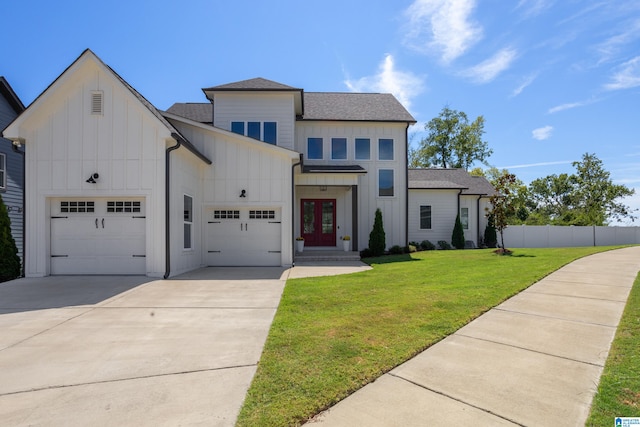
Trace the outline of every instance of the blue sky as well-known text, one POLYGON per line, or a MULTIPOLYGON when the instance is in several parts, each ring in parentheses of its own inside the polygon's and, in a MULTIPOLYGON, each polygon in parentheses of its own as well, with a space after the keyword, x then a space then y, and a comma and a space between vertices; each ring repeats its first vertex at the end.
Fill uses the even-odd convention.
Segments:
MULTIPOLYGON (((90 48, 159 109, 166 109, 175 102, 205 102, 201 88, 260 76, 309 91, 352 91, 393 92, 419 122, 409 130, 414 144, 424 137, 424 125, 445 106, 466 112, 470 118, 485 116, 485 138, 495 153, 489 160, 493 166, 509 169, 525 182, 548 175, 574 171, 571 163, 587 152, 597 154, 615 182, 640 190, 640 3, 636 0, 393 0, 273 0, 268 2, 243 0, 190 0, 183 2, 160 0, 113 0, 102 2, 20 0, 3 5, 5 35, 0 47, 0 75, 4 75, 25 104, 29 104, 86 48, 90 48)), ((625 202, 640 209, 640 193, 625 202)))

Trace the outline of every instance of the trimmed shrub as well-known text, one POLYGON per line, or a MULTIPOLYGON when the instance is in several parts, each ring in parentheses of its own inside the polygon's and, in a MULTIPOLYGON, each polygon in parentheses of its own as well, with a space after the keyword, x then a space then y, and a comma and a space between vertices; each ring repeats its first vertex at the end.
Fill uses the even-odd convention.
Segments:
POLYGON ((372 252, 369 248, 364 248, 360 253, 361 258, 368 258, 373 257, 373 253, 372 252))
POLYGON ((410 244, 405 248, 405 252, 409 253, 413 253, 418 251, 418 246, 417 246, 414 244, 410 244))
POLYGON ((389 253, 394 255, 403 254, 404 252, 404 248, 398 245, 394 245, 389 249, 389 253))
POLYGON ((423 249, 421 250, 435 250, 436 248, 436 246, 428 240, 424 240, 420 243, 420 247, 423 249))
POLYGON ((6 207, 0 195, 0 282, 12 280, 20 276, 21 265, 16 244, 11 233, 10 220, 6 207))
POLYGON ((452 246, 458 249, 465 249, 465 241, 464 230, 460 220, 460 216, 457 214, 454 227, 452 234, 452 246))
POLYGON ((438 246, 440 250, 451 250, 452 248, 450 244, 447 241, 441 240, 439 241, 438 242, 438 246))
POLYGON ((408 247, 409 245, 409 250, 412 246, 414 247, 414 251, 413 252, 422 250, 420 243, 416 242, 409 242, 408 247))
POLYGON ((381 210, 378 208, 375 213, 374 225, 369 237, 369 248, 374 256, 379 256, 383 255, 386 247, 386 238, 384 230, 381 210))
POLYGON ((495 226, 494 219, 493 215, 488 215, 488 223, 485 229, 484 234, 484 245, 489 248, 495 248, 497 245, 497 234, 495 226))

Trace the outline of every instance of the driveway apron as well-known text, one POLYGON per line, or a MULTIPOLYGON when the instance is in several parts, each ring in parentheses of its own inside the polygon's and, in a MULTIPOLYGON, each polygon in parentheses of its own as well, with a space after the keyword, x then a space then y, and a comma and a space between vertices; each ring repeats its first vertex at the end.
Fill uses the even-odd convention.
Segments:
POLYGON ((65 276, 21 279, 0 284, 0 417, 3 425, 20 426, 35 425, 68 426, 107 425, 166 426, 186 425, 233 426, 254 374, 285 284, 285 268, 262 268, 206 268, 169 280, 155 280, 137 276, 65 276))

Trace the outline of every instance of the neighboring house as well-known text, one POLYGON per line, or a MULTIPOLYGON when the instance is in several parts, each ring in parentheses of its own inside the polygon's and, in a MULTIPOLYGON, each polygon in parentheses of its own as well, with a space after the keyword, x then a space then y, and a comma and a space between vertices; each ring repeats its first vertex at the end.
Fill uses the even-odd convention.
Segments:
MULTIPOLYGON (((377 207, 382 210, 387 247, 406 244, 413 232, 409 229, 413 193, 422 198, 421 190, 409 190, 407 162, 407 128, 416 121, 391 94, 313 93, 260 78, 202 89, 209 103, 175 103, 167 112, 159 111, 92 52, 86 49, 4 132, 4 136, 27 147, 26 218, 26 275, 73 274, 141 274, 168 277, 204 266, 291 266, 295 259, 294 240, 304 236, 306 249, 342 249, 341 239, 348 234, 354 251, 366 248, 377 207)), ((457 190, 448 197, 457 202, 457 190)), ((453 221, 445 233, 451 234, 453 221)))
MULTIPOLYGON (((11 230, 22 263, 24 258, 23 249, 23 229, 24 207, 23 203, 24 185, 24 155, 23 148, 13 146, 12 141, 0 137, 0 196, 6 205, 11 223, 11 230)), ((0 130, 3 129, 26 109, 5 78, 0 75, 0 130)))
POLYGON ((409 241, 420 242, 428 240, 435 244, 442 239, 450 244, 456 216, 459 212, 466 240, 469 246, 478 247, 483 240, 484 233, 487 223, 487 213, 490 208, 489 199, 496 191, 486 178, 471 175, 463 169, 430 169, 409 169, 409 241))

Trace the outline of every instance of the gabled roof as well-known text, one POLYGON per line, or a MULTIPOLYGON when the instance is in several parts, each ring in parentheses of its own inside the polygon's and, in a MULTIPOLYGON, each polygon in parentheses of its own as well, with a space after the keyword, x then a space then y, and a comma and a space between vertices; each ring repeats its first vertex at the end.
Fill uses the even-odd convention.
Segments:
POLYGON ((415 123, 416 121, 413 117, 392 94, 368 93, 344 93, 322 92, 305 92, 304 96, 305 110, 301 120, 340 121, 362 121, 415 123))
POLYGON ((302 89, 296 88, 270 80, 259 77, 256 78, 230 83, 202 89, 204 91, 302 91, 302 89))
POLYGON ((15 93, 4 76, 0 76, 0 93, 7 101, 16 114, 19 114, 25 110, 25 107, 22 102, 19 98, 15 93))
POLYGON ((210 103, 174 103, 166 112, 197 122, 207 124, 212 124, 213 114, 213 105, 210 103))
MULTIPOLYGON (((85 49, 79 57, 70 65, 26 108, 25 113, 26 114, 39 103, 46 93, 60 81, 66 73, 82 61, 90 58, 109 72, 118 80, 161 122, 170 132, 172 137, 178 141, 186 148, 206 163, 211 164, 211 161, 186 139, 174 126, 170 124, 152 104, 130 85, 117 73, 105 63, 94 53, 89 49, 85 49)), ((22 119, 20 115, 16 120, 22 119)))
POLYGON ((470 175, 465 169, 455 169, 427 168, 425 169, 409 169, 408 173, 409 189, 457 189, 462 190, 462 195, 477 195, 490 196, 497 193, 486 178, 470 175))

